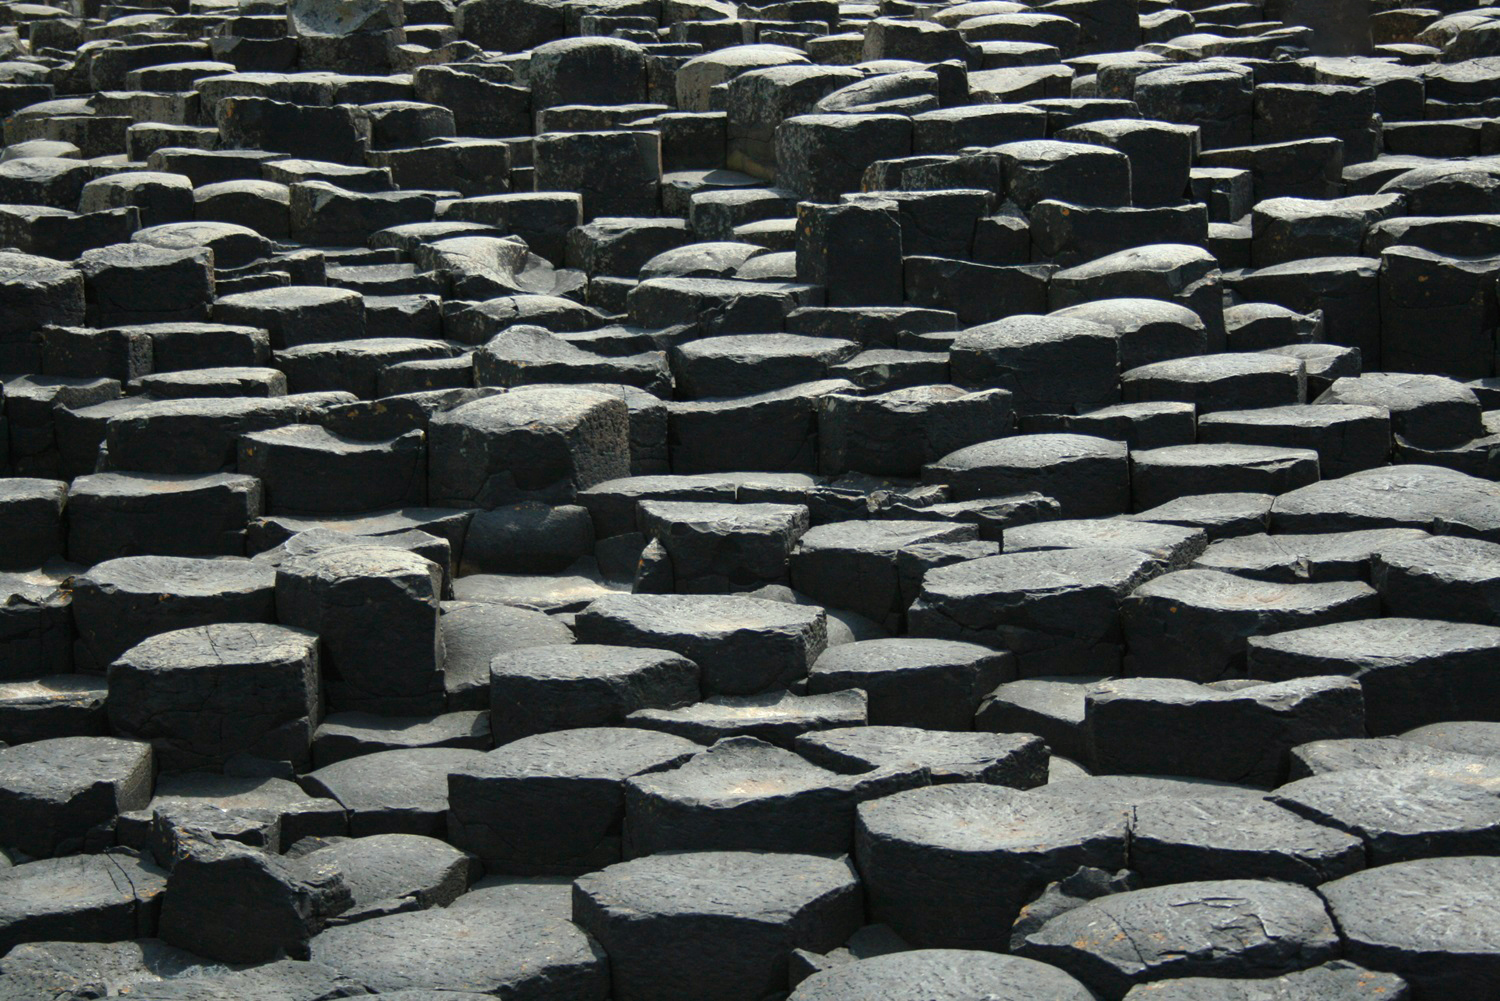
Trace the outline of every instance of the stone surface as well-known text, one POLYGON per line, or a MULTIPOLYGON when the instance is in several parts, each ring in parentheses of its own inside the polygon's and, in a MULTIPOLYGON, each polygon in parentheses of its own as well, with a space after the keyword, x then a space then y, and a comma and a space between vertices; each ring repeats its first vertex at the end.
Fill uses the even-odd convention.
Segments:
POLYGON ((788 957, 793 947, 823 952, 843 942, 860 922, 862 895, 854 875, 844 862, 812 856, 719 852, 658 856, 626 862, 580 878, 574 883, 573 918, 609 952, 612 995, 615 999, 696 997, 706 990, 723 999, 758 998, 785 982, 788 957))
POLYGON ((1360 0, 769 1, 765 0, 73 0, 0 9, 0 880, 27 873, 1 925, 0 1001, 322 1001, 374 992, 393 1001, 867 998, 1320 1001, 1492 996, 1485 907, 1424 876, 1435 914, 1361 903, 1404 935, 1387 950, 1277 926, 1282 907, 1377 867, 1494 856, 1500 756, 1500 291, 1500 20, 1488 6, 1360 0), (653 867, 646 909, 573 906, 629 866, 653 867), (837 906, 755 908, 827 876, 837 906), (1134 907, 1176 887, 1233 885, 1226 898, 1134 907), (695 883, 685 861, 743 853, 695 883), (1063 935, 1104 912, 1128 931, 1063 935), (135 896, 115 849, 141 853, 135 896))

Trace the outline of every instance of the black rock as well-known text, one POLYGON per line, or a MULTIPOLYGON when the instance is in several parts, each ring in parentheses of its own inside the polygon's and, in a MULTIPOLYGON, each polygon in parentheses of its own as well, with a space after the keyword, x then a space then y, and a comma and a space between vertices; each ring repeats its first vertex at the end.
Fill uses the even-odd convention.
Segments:
POLYGON ((1013 659, 1005 653, 977 645, 936 639, 894 638, 839 645, 821 654, 808 676, 808 692, 817 693, 857 688, 865 691, 870 724, 958 731, 973 729, 973 716, 981 698, 1001 682, 1013 677, 1013 659))
POLYGON ((1269 879, 1315 886, 1364 867, 1364 843, 1357 837, 1307 820, 1279 806, 1251 797, 1219 796, 1196 801, 1158 800, 1139 803, 1132 810, 1130 864, 1145 885, 1221 879, 1269 879))
POLYGON ((886 923, 914 945, 935 948, 1004 948, 1020 907, 1049 884, 1086 865, 1113 871, 1125 866, 1126 817, 1106 804, 1063 802, 986 784, 962 783, 908 791, 860 806, 856 831, 856 859, 869 896, 872 917, 886 923))
POLYGON ((1411 985, 1414 995, 1450 998, 1460 1001, 1479 1001, 1500 989, 1500 973, 1493 924, 1483 916, 1494 904, 1488 891, 1497 868, 1494 858, 1469 856, 1404 862, 1366 870, 1325 885, 1321 890, 1344 938, 1349 958, 1365 967, 1397 973, 1411 985))
POLYGON ((1363 692, 1366 724, 1371 735, 1393 734, 1428 724, 1482 716, 1485 708, 1495 704, 1500 692, 1490 694, 1494 648, 1500 641, 1500 629, 1491 626, 1426 619, 1392 617, 1327 624, 1248 639, 1247 668, 1252 678, 1275 680, 1314 675, 1342 674, 1359 680, 1363 692))
POLYGON ((794 948, 825 952, 843 943, 861 922, 862 896, 858 882, 845 862, 807 855, 736 852, 704 852, 654 856, 622 863, 580 878, 574 885, 573 918, 599 941, 609 955, 611 996, 618 1001, 712 997, 753 1001, 785 987, 789 955, 794 948))
POLYGON ((75 852, 101 828, 107 829, 121 812, 143 808, 150 799, 154 774, 152 747, 147 743, 110 737, 60 737, 0 749, 0 844, 42 858, 75 852))
POLYGON ((687 761, 700 748, 684 738, 629 728, 597 726, 538 734, 513 741, 452 771, 448 776, 449 836, 454 843, 480 857, 492 871, 528 874, 575 874, 621 861, 626 780, 638 775, 666 770, 687 761))
POLYGON ((305 767, 309 763, 313 732, 323 712, 316 636, 303 630, 261 623, 218 623, 161 633, 147 638, 124 652, 109 668, 110 697, 108 703, 112 729, 119 735, 151 742, 163 771, 221 768, 226 760, 242 753, 305 767))
POLYGON ((77 941, 116 941, 153 936, 168 874, 130 851, 117 850, 100 854, 80 855, 35 861, 0 871, 0 946, 8 951, 20 943, 58 940, 77 941))
POLYGON ((329 857, 286 858, 196 832, 186 832, 178 838, 173 868, 167 880, 161 919, 161 935, 167 943, 229 964, 267 961, 282 954, 306 960, 309 940, 334 916, 349 908, 354 900, 338 865, 329 857))
POLYGON ((311 772, 301 780, 305 788, 317 795, 337 800, 349 813, 349 833, 357 837, 391 832, 441 836, 446 828, 448 804, 448 775, 484 759, 484 752, 469 749, 413 748, 385 751, 344 760, 311 772))

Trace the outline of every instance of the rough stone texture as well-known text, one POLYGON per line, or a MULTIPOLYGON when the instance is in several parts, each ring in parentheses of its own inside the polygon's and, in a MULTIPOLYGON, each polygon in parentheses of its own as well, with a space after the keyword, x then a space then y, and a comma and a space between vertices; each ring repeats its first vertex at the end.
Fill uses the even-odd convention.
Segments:
POLYGON ((1020 908, 1049 883, 1087 865, 1114 871, 1125 866, 1125 816, 1102 803, 1076 804, 1035 798, 1030 794, 989 785, 964 783, 909 791, 860 806, 856 838, 856 860, 870 897, 871 914, 916 945, 941 948, 1002 948, 1020 908))
POLYGON ((1363 895, 1340 943, 1276 919, 1358 869, 1500 854, 1500 285, 1500 15, 1456 0, 1103 0, 874 2, 679 0, 71 0, 0 8, 0 884, 0 1001, 322 1001, 371 993, 396 1001, 709 999, 1416 1001, 1498 995, 1489 932, 1488 872, 1420 877, 1406 896, 1363 895), (811 883, 833 886, 825 909, 776 904, 811 883), (646 887, 627 903, 606 903, 608 882, 646 887), (1185 885, 1224 891, 1158 907, 1185 885))
POLYGON ((1322 900, 1311 889, 1268 880, 1220 880, 1174 884, 1102 897, 1057 917, 1026 939, 1023 954, 1059 965, 1108 998, 1120 998, 1134 985, 1182 975, 1238 976, 1289 973, 1336 957, 1341 942, 1322 900))
POLYGON ((609 952, 612 996, 620 1001, 701 997, 704 991, 723 999, 756 999, 785 981, 788 957, 794 947, 824 952, 843 942, 860 922, 862 896, 856 878, 844 862, 804 855, 779 855, 732 852, 709 852, 660 856, 621 863, 581 878, 574 883, 573 918, 609 952))

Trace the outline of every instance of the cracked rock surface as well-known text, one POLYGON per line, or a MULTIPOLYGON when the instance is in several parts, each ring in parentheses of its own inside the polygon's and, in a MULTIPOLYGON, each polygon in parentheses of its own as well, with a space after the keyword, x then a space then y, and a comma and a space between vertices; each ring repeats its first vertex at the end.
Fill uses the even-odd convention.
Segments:
POLYGON ((1494 1001, 1500 994, 1500 14, 1472 0, 157 0, 0 1, 0 1001, 479 1001, 1494 1001))

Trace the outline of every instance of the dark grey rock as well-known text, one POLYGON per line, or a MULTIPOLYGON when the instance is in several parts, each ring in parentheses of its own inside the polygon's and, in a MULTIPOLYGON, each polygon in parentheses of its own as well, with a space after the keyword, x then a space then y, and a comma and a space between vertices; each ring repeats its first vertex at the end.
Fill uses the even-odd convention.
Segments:
MULTIPOLYGON (((142 851, 156 848, 155 815, 199 817, 210 811, 218 811, 222 822, 231 823, 238 819, 249 825, 277 828, 282 844, 289 847, 305 837, 343 836, 349 831, 345 809, 334 799, 309 795, 290 779, 251 774, 214 774, 203 771, 160 776, 155 793, 144 808, 121 813, 116 830, 118 843, 142 851)), ((240 762, 234 761, 226 767, 235 768, 240 762)))
POLYGON ((861 922, 862 895, 856 878, 844 862, 807 855, 736 852, 701 852, 636 859, 582 877, 575 883, 573 918, 598 940, 610 957, 611 996, 618 1001, 654 998, 664 1001, 702 997, 705 991, 725 1001, 753 1001, 785 987, 789 955, 794 948, 825 952, 843 943, 861 922))
POLYGON ((1430 619, 1393 617, 1350 621, 1299 629, 1248 639, 1247 668, 1251 677, 1270 681, 1313 675, 1345 675, 1359 680, 1364 694, 1366 726, 1372 735, 1396 734, 1420 726, 1465 718, 1481 718, 1485 708, 1494 704, 1500 693, 1491 693, 1495 648, 1500 642, 1500 628, 1430 619))
POLYGON ((1211 570, 1185 570, 1159 577, 1140 586, 1120 605, 1124 635, 1129 647, 1129 670, 1136 675, 1180 677, 1205 683, 1243 675, 1248 637, 1377 615, 1378 595, 1362 582, 1335 582, 1315 584, 1269 584, 1211 570))
POLYGON ((0 544, 0 566, 8 570, 23 570, 35 567, 63 554, 66 541, 64 514, 68 486, 64 481, 18 477, 9 477, 0 482, 0 516, 6 529, 4 540, 0 544))
POLYGON ((975 642, 1012 651, 1020 677, 1060 674, 1117 674, 1123 651, 1118 612, 1125 597, 1166 568, 1160 561, 1138 550, 1100 547, 1004 554, 933 569, 925 576, 922 593, 909 611, 911 634, 975 642))
POLYGON ((178 837, 175 857, 162 906, 161 933, 166 943, 227 963, 263 962, 283 955, 307 959, 309 941, 331 917, 348 909, 354 900, 338 866, 331 859, 312 856, 296 859, 271 854, 230 841, 219 841, 201 832, 187 831, 178 837))
POLYGON ((975 716, 975 730, 999 733, 1027 733, 1043 737, 1053 754, 1084 761, 1090 756, 1084 724, 1087 691, 1096 683, 1105 680, 1098 676, 1080 675, 1068 677, 1037 677, 1008 682, 997 687, 984 698, 975 716))
POLYGON ((1362 1001, 1375 996, 1386 1001, 1408 1001, 1412 996, 1405 981, 1394 974, 1373 972, 1346 960, 1333 960, 1322 965, 1272 978, 1234 978, 1192 977, 1160 981, 1136 987, 1126 994, 1126 1001, 1294 1001, 1362 1001))
POLYGON ((488 891, 460 906, 397 914, 327 929, 311 941, 313 959, 385 994, 428 989, 444 1001, 471 991, 487 996, 504 995, 529 1001, 603 1001, 609 990, 608 960, 593 939, 568 920, 567 910, 527 887, 508 887, 488 891))
POLYGON ((501 744, 533 734, 584 727, 620 725, 636 709, 676 709, 699 701, 699 667, 685 658, 664 650, 579 644, 532 647, 496 655, 491 662, 489 694, 490 726, 501 744))
POLYGON ((1365 861, 1364 842, 1350 834, 1306 820, 1281 807, 1250 797, 1206 797, 1199 801, 1158 800, 1135 805, 1131 825, 1131 867, 1146 885, 1225 879, 1270 879, 1316 886, 1364 867, 1365 861))
POLYGON ((443 637, 438 625, 442 572, 436 564, 418 555, 393 548, 359 544, 291 558, 277 568, 277 611, 280 622, 314 631, 319 636, 320 664, 329 676, 328 706, 333 709, 413 714, 439 713, 443 708, 443 637))
POLYGON ((484 398, 434 416, 429 433, 429 496, 433 503, 484 507, 530 499, 569 503, 580 489, 628 474, 628 410, 622 401, 595 392, 558 388, 484 398))
POLYGON ((1392 444, 1389 413, 1378 407, 1334 404, 1294 405, 1243 410, 1226 410, 1203 414, 1198 423, 1198 441, 1208 444, 1233 443, 1296 448, 1310 448, 1318 452, 1321 479, 1335 479, 1353 473, 1386 465, 1389 461, 1392 444))
POLYGON ((105 702, 108 692, 107 684, 99 677, 79 674, 48 675, 39 679, 0 682, 0 740, 10 744, 20 744, 56 737, 94 736, 103 734, 107 728, 105 702))
POLYGON ((397 717, 358 712, 336 713, 324 719, 313 733, 312 756, 314 765, 320 767, 366 754, 398 749, 431 747, 489 750, 493 745, 487 713, 479 710, 468 710, 427 717, 397 717))
POLYGON ((1336 771, 1312 776, 1282 786, 1272 794, 1271 801, 1316 822, 1362 837, 1372 865, 1439 856, 1490 853, 1500 833, 1500 807, 1491 788, 1494 780, 1463 775, 1437 776, 1424 769, 1336 771))
POLYGON ((218 623, 157 634, 128 649, 110 667, 108 708, 112 730, 119 735, 151 742, 162 771, 220 768, 230 758, 243 753, 305 767, 309 763, 313 732, 323 712, 317 638, 307 631, 262 623, 218 623))
POLYGON ((860 806, 856 831, 856 859, 869 896, 872 918, 885 922, 917 947, 1004 949, 1019 908, 1053 881, 1069 875, 1084 865, 1115 871, 1125 866, 1126 816, 1104 804, 1063 802, 986 784, 962 783, 908 791, 860 806))
POLYGON ((586 510, 575 505, 545 505, 534 501, 476 512, 470 523, 459 568, 460 574, 485 573, 561 573, 580 559, 593 553, 595 539, 593 525, 586 510))
POLYGON ((1039 895, 1022 908, 1011 930, 1010 949, 1015 950, 1022 948, 1026 936, 1041 929, 1051 919, 1086 902, 1108 894, 1128 891, 1140 888, 1139 875, 1130 870, 1123 869, 1113 874, 1091 866, 1083 866, 1067 877, 1050 883, 1039 895))
POLYGON ((398 833, 441 836, 445 832, 448 807, 448 775, 484 759, 484 752, 469 749, 413 748, 379 752, 341 761, 310 773, 300 781, 311 793, 336 800, 349 812, 350 834, 357 837, 377 834, 398 833))
POLYGON ((785 691, 771 691, 749 696, 709 696, 702 701, 677 709, 639 709, 626 716, 625 724, 675 734, 707 745, 731 736, 750 736, 789 748, 801 734, 818 730, 865 724, 867 719, 866 698, 864 690, 854 689, 815 695, 798 695, 785 691))
POLYGON ((1401 739, 1432 747, 1470 754, 1489 756, 1500 756, 1500 725, 1486 721, 1462 720, 1438 724, 1431 724, 1408 731, 1400 735, 1401 739))
POLYGON ((1135 511, 1152 509, 1183 497, 1220 491, 1279 495, 1316 483, 1319 475, 1317 451, 1305 448, 1285 448, 1244 444, 1189 444, 1137 451, 1131 454, 1131 492, 1135 511))
POLYGON ((1500 968, 1494 936, 1495 924, 1485 917, 1494 902, 1488 891, 1497 870, 1496 860, 1484 857, 1460 857, 1396 863, 1353 874, 1322 887, 1330 912, 1337 921, 1350 959, 1367 967, 1397 973, 1411 985, 1414 996, 1450 997, 1456 1001, 1480 1001, 1500 987, 1500 968))
POLYGON ((1294 780, 1336 771, 1367 769, 1377 770, 1423 768, 1438 774, 1449 774, 1458 769, 1469 769, 1475 774, 1483 774, 1492 769, 1500 768, 1500 761, 1483 755, 1471 754, 1424 746, 1397 736, 1316 741, 1292 749, 1289 779, 1294 780))
MULTIPOLYGON (((752 590, 763 585, 787 582, 787 558, 809 524, 808 510, 802 505, 757 503, 735 504, 645 500, 640 503, 638 518, 643 535, 662 549, 671 572, 672 590, 679 593, 710 594, 752 590)), ((647 591, 644 581, 636 590, 647 591)))
POLYGON ((0 963, 0 972, 5 980, 26 978, 49 978, 66 998, 68 989, 96 983, 101 993, 122 988, 145 989, 179 978, 211 977, 223 971, 222 965, 165 944, 158 939, 143 938, 114 942, 38 941, 15 946, 0 963))
POLYGON ((204 556, 245 554, 245 535, 248 522, 262 513, 262 497, 259 482, 252 477, 225 473, 191 474, 149 473, 101 473, 75 478, 70 494, 71 514, 68 545, 69 558, 82 564, 93 564, 128 555, 204 556))
POLYGON ((492 871, 526 874, 575 874, 594 870, 621 860, 626 780, 633 776, 668 769, 686 761, 700 748, 684 738, 630 728, 598 726, 537 734, 511 742, 453 771, 449 777, 449 837, 459 846, 479 856, 492 871))
POLYGON ((826 644, 826 617, 821 609, 738 596, 639 595, 608 596, 595 601, 577 615, 576 636, 584 643, 627 646, 673 651, 700 665, 703 694, 747 694, 784 687, 804 677, 826 644))
POLYGON ((237 469, 260 479, 267 509, 270 513, 315 514, 354 513, 420 505, 426 500, 425 452, 421 433, 416 430, 383 442, 355 441, 313 425, 291 425, 242 435, 238 445, 237 469))
POLYGON ((917 544, 970 541, 978 534, 972 526, 890 518, 870 521, 852 520, 817 526, 803 533, 788 563, 792 586, 823 605, 853 611, 879 622, 890 622, 906 610, 901 598, 898 561, 901 550, 917 544))
POLYGON ((866 693, 869 723, 876 725, 959 731, 973 729, 973 714, 982 698, 998 684, 1014 677, 1013 659, 1006 653, 978 645, 937 639, 893 638, 844 644, 825 651, 812 666, 806 686, 810 694, 860 688, 866 693))
POLYGON ((1372 580, 1380 594, 1385 612, 1400 616, 1456 620, 1500 626, 1500 544, 1458 537, 1435 537, 1396 544, 1375 553, 1372 562, 1372 580))
POLYGON ((131 984, 129 997, 150 1001, 320 1001, 325 998, 347 996, 362 989, 356 982, 316 963, 283 959, 228 973, 178 977, 145 984, 131 984))
POLYGON ((1312 677, 1271 684, 1255 684, 1226 691, 1179 679, 1141 678, 1102 682, 1087 691, 1084 726, 1092 753, 1087 760, 1096 773, 1178 775, 1272 787, 1286 778, 1290 749, 1311 740, 1356 737, 1365 734, 1363 702, 1359 685, 1348 678, 1312 677))
POLYGON ((160 868, 130 852, 118 850, 100 854, 80 855, 30 862, 0 871, 0 946, 9 951, 20 943, 61 940, 117 941, 154 935, 167 876, 160 868))
POLYGON ((1035 491, 1056 499, 1061 506, 1061 516, 1072 518, 1106 517, 1128 510, 1130 487, 1126 445, 1087 435, 1042 433, 1003 438, 964 448, 924 467, 924 482, 947 484, 955 501, 1035 491))
POLYGON ((1122 998, 1132 986, 1182 975, 1234 976, 1288 973, 1335 958, 1341 946, 1334 925, 1317 894, 1304 887, 1267 880, 1219 880, 1176 884, 1105 896, 1059 916, 1026 939, 1023 954, 1062 967, 1109 1000, 1122 998))
POLYGON ((734 737, 721 740, 675 769, 629 779, 626 784, 627 855, 638 856, 671 851, 729 849, 751 851, 802 852, 833 855, 849 852, 853 840, 855 808, 862 802, 928 782, 923 767, 907 762, 850 775, 827 770, 791 752, 753 737, 734 737))
POLYGON ((950 361, 954 383, 968 389, 1000 388, 1009 391, 1018 414, 1082 412, 1119 401, 1118 355, 1120 335, 1104 324, 1068 316, 1013 316, 962 331, 952 343, 950 361))
POLYGON ((882 996, 894 998, 915 992, 937 1001, 956 1001, 974 997, 1010 1001, 1042 997, 1055 998, 1059 1001, 1089 1001, 1091 993, 1080 983, 1056 968, 1024 958, 974 950, 942 949, 920 949, 858 960, 816 973, 796 987, 788 1001, 853 1001, 882 996))
POLYGON ((96 828, 107 829, 121 812, 143 808, 151 797, 154 765, 151 745, 115 737, 58 737, 0 749, 0 844, 41 858, 77 852, 88 838, 97 836, 96 828))
POLYGON ((1305 486, 1276 498, 1272 511, 1272 529, 1277 532, 1328 532, 1387 527, 1407 527, 1433 531, 1448 523, 1463 527, 1466 535, 1494 540, 1500 537, 1492 510, 1500 493, 1492 482, 1442 467, 1415 463, 1369 470, 1305 486))
POLYGON ((1373 555, 1386 548, 1427 537, 1420 530, 1393 528, 1334 533, 1249 535, 1216 543, 1193 563, 1195 568, 1218 570, 1266 581, 1284 583, 1324 582, 1335 580, 1370 580, 1373 555))
POLYGON ((393 913, 448 906, 467 890, 475 871, 471 856, 434 838, 403 834, 391 834, 337 841, 300 858, 334 863, 352 897, 352 905, 332 919, 333 924, 343 924, 393 913))
POLYGON ((541 612, 485 601, 443 602, 440 623, 445 649, 444 681, 449 709, 475 710, 490 707, 490 672, 493 658, 512 652, 539 646, 565 645, 572 642, 572 634, 566 625, 541 612))
MULTIPOLYGON (((820 470, 831 475, 853 469, 875 475, 918 477, 923 465, 965 447, 987 440, 1011 424, 1012 399, 1008 391, 991 388, 971 392, 949 384, 921 384, 866 396, 838 393, 826 395, 820 400, 819 423, 820 470)), ((896 366, 899 353, 866 351, 850 359, 842 368, 830 369, 831 374, 843 374, 865 362, 879 369, 882 365, 896 366)), ((844 376, 865 384, 853 374, 844 376)), ((946 380, 946 366, 938 378, 946 380)))
POLYGON ((1205 550, 1209 535, 1202 529, 1149 521, 1114 518, 1110 519, 1076 519, 1041 522, 1018 526, 1006 533, 1004 550, 1008 553, 1037 550, 1101 547, 1135 549, 1154 557, 1172 567, 1185 568, 1205 550))
POLYGON ((1206 493, 1178 498, 1153 508, 1124 516, 1130 519, 1204 528, 1211 541, 1267 531, 1270 519, 1271 507, 1275 499, 1272 495, 1256 493, 1206 493))

